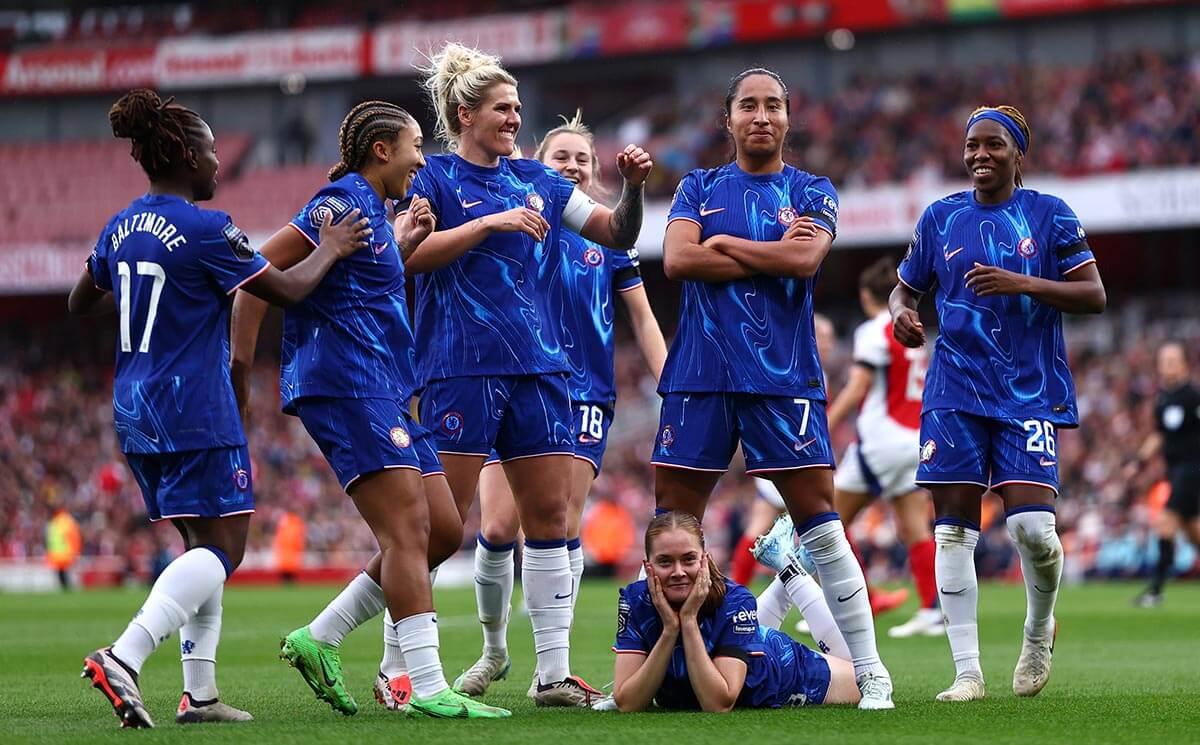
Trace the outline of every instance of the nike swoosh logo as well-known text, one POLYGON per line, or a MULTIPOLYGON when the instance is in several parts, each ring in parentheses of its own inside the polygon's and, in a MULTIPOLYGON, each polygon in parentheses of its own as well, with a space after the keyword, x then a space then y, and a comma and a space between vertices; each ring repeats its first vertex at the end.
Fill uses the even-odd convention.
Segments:
POLYGON ((571 597, 573 593, 570 592, 566 594, 555 594, 555 599, 566 599, 571 597))
POLYGON ((813 444, 818 440, 814 437, 805 442, 800 445, 798 449, 801 450, 808 449, 806 448, 813 444))
POLYGON ((852 593, 846 596, 840 596, 837 598, 838 602, 846 602, 854 597, 864 589, 864 587, 861 587, 852 593))
POLYGON ((1054 466, 1057 462, 1053 460, 1048 460, 1043 458, 1039 461, 1041 466, 1045 467, 1054 466))
POLYGON ((325 659, 323 655, 318 655, 323 678, 326 685, 332 687, 336 685, 336 679, 331 676, 330 672, 325 659))
POLYGON ((1042 593, 1044 594, 1048 594, 1052 593, 1056 590, 1055 589, 1045 590, 1041 588, 1035 584, 1034 586, 1037 591, 1042 593))
POLYGON ((723 211, 727 208, 716 208, 707 210, 702 208, 699 213, 701 217, 703 217, 723 211))
POLYGON ((961 252, 966 248, 964 247, 960 247, 953 251, 944 254, 946 262, 948 261, 956 255, 961 252))
POLYGON ((940 588, 940 593, 947 595, 960 595, 964 593, 968 588, 965 587, 961 589, 956 591, 950 591, 940 588))
POLYGON ((469 209, 475 206, 482 204, 482 200, 476 200, 478 201, 470 202, 462 201, 461 205, 464 210, 469 209))
POLYGON ((480 580, 479 578, 475 578, 475 584, 482 586, 496 586, 496 583, 489 582, 480 580))

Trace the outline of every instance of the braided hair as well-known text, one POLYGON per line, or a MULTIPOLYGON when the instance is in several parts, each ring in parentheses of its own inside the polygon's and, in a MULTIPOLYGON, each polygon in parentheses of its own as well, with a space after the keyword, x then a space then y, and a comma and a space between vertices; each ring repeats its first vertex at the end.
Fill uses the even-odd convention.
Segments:
MULTIPOLYGON (((999 112, 1005 115, 1014 121, 1026 139, 1026 153, 1032 144, 1031 132, 1028 122, 1022 113, 1015 107, 1007 105, 1002 105, 993 107, 982 106, 974 110, 968 118, 968 121, 977 114, 983 111, 991 110, 999 112)), ((1020 164, 1016 164, 1015 181, 1016 186, 1022 187, 1022 178, 1020 164)))
POLYGON ((340 161, 328 171, 329 181, 336 181, 349 173, 361 170, 374 142, 391 141, 404 129, 415 124, 415 119, 403 108, 387 102, 376 100, 369 100, 358 104, 343 118, 338 135, 340 161))
POLYGON ((197 113, 175 102, 172 96, 163 101, 155 91, 148 89, 134 89, 125 94, 110 107, 109 120, 114 137, 132 140, 131 155, 141 166, 151 180, 168 177, 175 168, 186 161, 191 144, 202 137, 207 125, 197 113))

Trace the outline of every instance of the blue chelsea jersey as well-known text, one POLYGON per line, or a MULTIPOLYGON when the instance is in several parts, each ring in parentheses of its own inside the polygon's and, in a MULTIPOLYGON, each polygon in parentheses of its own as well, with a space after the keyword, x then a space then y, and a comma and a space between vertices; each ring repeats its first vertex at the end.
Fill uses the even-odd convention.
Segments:
MULTIPOLYGON (((803 674, 791 640, 778 631, 761 627, 758 621, 756 600, 747 588, 727 579, 725 598, 715 613, 699 619, 700 632, 710 657, 734 657, 746 663, 747 673, 737 707, 777 707, 793 704, 793 695, 803 674)), ((662 634, 662 622, 644 579, 622 588, 619 598, 615 652, 648 655, 662 634)), ((700 709, 699 704, 688 677, 685 653, 681 636, 676 641, 664 680, 653 698, 660 707, 671 709, 700 709)))
POLYGON ((569 370, 560 337, 561 319, 551 310, 548 289, 561 270, 561 221, 574 184, 535 160, 501 158, 496 168, 475 165, 454 154, 431 156, 414 181, 413 194, 427 198, 437 217, 437 230, 452 229, 484 216, 523 206, 541 213, 551 227, 546 239, 540 242, 521 232, 496 232, 447 266, 415 277, 415 331, 421 348, 419 378, 422 385, 434 380, 463 376, 561 373, 569 370))
POLYGON ((954 194, 930 205, 922 215, 905 258, 899 268, 899 278, 916 292, 933 292, 940 326, 925 384, 923 410, 952 409, 992 418, 1039 418, 1063 426, 1078 425, 1074 386, 1067 360, 1060 311, 1027 295, 978 296, 966 286, 965 275, 977 264, 999 267, 1010 271, 1051 280, 1062 280, 1068 273, 1095 261, 1082 226, 1072 210, 1058 197, 1018 188, 1010 200, 1000 205, 979 205, 972 190, 954 194))
POLYGON ((119 320, 113 402, 115 427, 122 450, 127 453, 161 453, 245 445, 245 439, 229 374, 229 294, 269 267, 226 213, 202 209, 181 197, 146 194, 109 220, 86 264, 97 288, 113 292, 119 320))
MULTIPOLYGON (((824 380, 815 340, 813 313, 813 293, 816 277, 803 279, 759 275, 723 282, 684 281, 678 331, 670 348, 659 392, 733 392, 769 395, 793 395, 825 401, 824 380)), ((837 195, 829 180, 787 166, 778 174, 750 175, 733 163, 714 169, 690 171, 678 186, 667 220, 685 219, 701 227, 701 241, 720 234, 761 242, 779 241, 792 221, 806 216, 832 235, 836 233, 837 195)))
POLYGON ((285 412, 294 413, 294 401, 303 397, 408 399, 415 391, 415 347, 408 315, 403 267, 386 205, 358 173, 350 173, 320 190, 289 224, 316 246, 319 241, 319 229, 325 214, 337 223, 356 207, 371 225, 370 245, 337 262, 308 297, 285 311, 281 374, 281 398, 285 412))
POLYGON ((562 251, 560 275, 551 282, 550 303, 551 317, 561 319, 561 341, 570 369, 569 389, 572 401, 609 402, 615 399, 614 364, 614 341, 615 293, 629 290, 642 285, 636 248, 625 251, 612 250, 590 241, 564 228, 559 241, 562 251))

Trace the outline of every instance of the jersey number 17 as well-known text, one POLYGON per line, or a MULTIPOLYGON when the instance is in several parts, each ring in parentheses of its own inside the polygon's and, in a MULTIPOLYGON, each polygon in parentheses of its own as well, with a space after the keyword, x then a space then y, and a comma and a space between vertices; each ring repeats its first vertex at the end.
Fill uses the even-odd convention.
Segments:
MULTIPOLYGON (((141 353, 148 353, 153 329, 157 316, 157 312, 163 286, 166 280, 166 274, 162 265, 152 262, 138 261, 135 266, 137 275, 151 277, 153 281, 146 320, 137 351, 141 353)), ((120 285, 119 316, 121 352, 132 352, 131 335, 131 294, 132 276, 129 264, 121 260, 117 265, 120 285)))

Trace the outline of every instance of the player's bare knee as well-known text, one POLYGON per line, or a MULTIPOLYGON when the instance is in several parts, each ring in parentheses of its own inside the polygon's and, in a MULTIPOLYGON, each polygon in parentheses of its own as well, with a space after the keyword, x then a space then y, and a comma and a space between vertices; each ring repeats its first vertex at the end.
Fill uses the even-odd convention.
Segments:
POLYGON ((536 510, 527 511, 522 524, 527 538, 537 540, 555 540, 566 537, 567 513, 565 500, 558 504, 548 503, 536 510))
POLYGON ((520 527, 519 520, 513 520, 492 520, 480 526, 480 533, 489 544, 496 545, 505 545, 516 542, 520 527))

